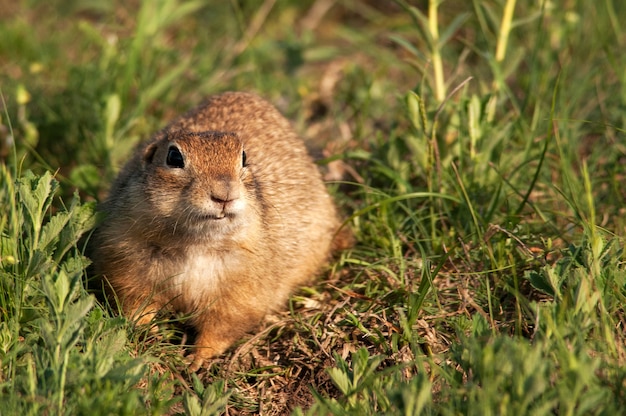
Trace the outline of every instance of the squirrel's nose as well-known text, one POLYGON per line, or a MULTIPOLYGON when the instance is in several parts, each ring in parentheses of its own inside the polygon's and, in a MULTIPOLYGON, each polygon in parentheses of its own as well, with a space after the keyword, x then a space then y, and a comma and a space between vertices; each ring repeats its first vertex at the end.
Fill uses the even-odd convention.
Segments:
POLYGON ((237 199, 240 197, 239 191, 237 186, 228 181, 227 182, 221 183, 211 189, 211 200, 214 202, 225 205, 228 203, 237 199))

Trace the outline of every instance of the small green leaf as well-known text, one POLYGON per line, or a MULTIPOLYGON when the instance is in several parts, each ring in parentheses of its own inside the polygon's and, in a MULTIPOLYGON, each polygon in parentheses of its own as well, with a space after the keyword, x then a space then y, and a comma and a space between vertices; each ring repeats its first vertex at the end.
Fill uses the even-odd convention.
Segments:
POLYGON ((70 219, 70 213, 61 211, 55 215, 43 226, 39 240, 38 246, 50 256, 53 252, 59 237, 59 235, 70 219))
POLYGON ((533 270, 525 271, 525 278, 528 279, 532 286, 544 293, 554 297, 555 291, 551 284, 545 277, 544 273, 533 270))
POLYGON ((186 392, 183 398, 183 405, 185 410, 185 414, 192 416, 198 416, 202 414, 202 410, 200 402, 196 396, 186 392))
POLYGON ((120 114, 121 110, 121 102, 120 98, 118 94, 112 94, 107 97, 106 102, 104 118, 105 120, 105 142, 106 150, 110 152, 113 151, 115 144, 114 136, 113 132, 114 132, 115 125, 119 119, 120 114))
POLYGON ((326 370, 335 384, 344 395, 349 395, 352 391, 352 385, 349 376, 345 372, 338 368, 330 368, 326 370))

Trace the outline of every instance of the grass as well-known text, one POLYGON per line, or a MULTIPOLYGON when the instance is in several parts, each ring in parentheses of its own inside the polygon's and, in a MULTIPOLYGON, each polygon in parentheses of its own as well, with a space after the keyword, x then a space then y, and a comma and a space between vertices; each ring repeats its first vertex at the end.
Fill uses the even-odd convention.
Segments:
POLYGON ((0 414, 7 414, 360 414, 621 414, 626 408, 626 270, 623 251, 626 232, 624 182, 626 99, 624 5, 617 1, 517 2, 508 0, 407 2, 296 0, 254 2, 150 1, 34 1, 0 2, 0 94, 3 105, 0 121, 0 414), (197 374, 188 374, 182 361, 184 333, 176 323, 166 321, 158 335, 136 329, 87 288, 84 242, 96 221, 95 205, 136 143, 209 94, 232 89, 256 91, 277 105, 291 120, 320 159, 334 194, 358 240, 355 248, 337 257, 314 285, 294 294, 287 310, 268 318, 261 328, 197 374))

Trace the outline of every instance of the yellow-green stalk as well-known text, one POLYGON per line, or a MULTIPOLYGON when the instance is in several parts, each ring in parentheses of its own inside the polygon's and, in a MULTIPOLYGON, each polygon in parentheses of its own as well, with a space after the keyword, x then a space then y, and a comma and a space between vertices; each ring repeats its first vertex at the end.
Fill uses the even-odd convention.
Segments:
POLYGON ((495 59, 496 59, 496 62, 502 62, 504 59, 506 54, 508 39, 511 29, 511 25, 513 17, 515 6, 516 0, 507 0, 505 6, 501 24, 498 36, 495 59))
POLYGON ((429 29, 432 40, 431 49, 433 68, 435 80, 435 94, 437 101, 442 102, 445 98, 446 95, 442 61, 439 48, 438 14, 437 12, 438 6, 443 0, 429 0, 428 20, 429 24, 429 29))

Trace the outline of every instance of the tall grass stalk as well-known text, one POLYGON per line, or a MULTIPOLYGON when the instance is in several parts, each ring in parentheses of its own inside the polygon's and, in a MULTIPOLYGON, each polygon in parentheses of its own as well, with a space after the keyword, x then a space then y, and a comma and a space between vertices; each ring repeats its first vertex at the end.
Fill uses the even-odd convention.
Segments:
POLYGON ((505 6, 502 18, 497 41, 495 58, 498 63, 502 62, 505 58, 506 54, 509 36, 512 26, 512 22, 515 8, 516 0, 507 0, 505 6))
POLYGON ((440 48, 438 9, 439 4, 443 2, 443 0, 429 0, 428 11, 428 26, 431 39, 431 56, 435 81, 435 97, 438 102, 443 102, 446 96, 445 78, 444 77, 443 66, 440 48))

